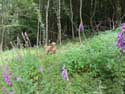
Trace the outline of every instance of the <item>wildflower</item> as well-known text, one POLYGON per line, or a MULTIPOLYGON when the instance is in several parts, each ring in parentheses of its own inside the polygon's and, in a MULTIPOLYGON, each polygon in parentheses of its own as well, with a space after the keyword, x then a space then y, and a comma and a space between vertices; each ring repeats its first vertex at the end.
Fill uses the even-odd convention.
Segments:
POLYGON ((41 73, 44 71, 44 68, 41 66, 39 70, 41 73))
POLYGON ((80 32, 84 31, 84 28, 82 20, 79 26, 79 28, 80 32))
POLYGON ((4 87, 3 86, 2 90, 4 93, 5 94, 9 94, 6 88, 4 87))
POLYGON ((18 81, 18 82, 22 80, 22 78, 20 77, 16 77, 16 81, 18 81))
POLYGON ((122 30, 125 30, 125 23, 123 23, 122 26, 122 30))
POLYGON ((125 50, 125 23, 123 23, 121 27, 122 30, 121 31, 118 35, 117 47, 120 48, 120 49, 124 54, 125 50))
POLYGON ((67 69, 65 68, 65 64, 62 69, 62 75, 64 79, 65 80, 69 80, 68 75, 67 69))
POLYGON ((5 68, 4 74, 4 78, 6 82, 8 85, 8 86, 12 86, 12 81, 11 81, 8 69, 8 64, 5 68))

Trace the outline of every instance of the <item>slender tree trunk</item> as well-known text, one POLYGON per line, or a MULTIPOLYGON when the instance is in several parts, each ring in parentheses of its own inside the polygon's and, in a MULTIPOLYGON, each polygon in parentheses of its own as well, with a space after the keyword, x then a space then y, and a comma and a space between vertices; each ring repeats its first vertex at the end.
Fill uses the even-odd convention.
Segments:
POLYGON ((46 38, 45 43, 47 46, 48 42, 48 16, 49 6, 50 0, 47 1, 46 14, 46 38))
POLYGON ((37 29, 37 47, 40 46, 38 45, 42 43, 40 43, 41 41, 41 23, 42 25, 41 16, 41 5, 40 7, 41 3, 41 0, 39 0, 39 4, 38 8, 40 8, 36 11, 38 11, 38 16, 37 20, 38 18, 37 29))
POLYGON ((42 16, 41 11, 42 9, 41 4, 42 4, 41 0, 39 0, 39 5, 40 17, 41 17, 40 21, 41 19, 40 23, 39 27, 40 25, 39 31, 40 35, 39 36, 39 45, 41 45, 42 35, 41 28, 42 30, 42 16))
POLYGON ((31 42, 29 37, 27 33, 25 31, 25 35, 24 33, 25 37, 26 41, 27 39, 28 45, 30 48, 31 46, 31 42))
MULTIPOLYGON (((45 44, 46 36, 46 30, 45 25, 46 23, 44 21, 44 16, 47 14, 43 13, 42 13, 41 16, 42 22, 44 23, 41 23, 42 33, 41 31, 42 35, 42 43, 45 44)), ((42 0, 40 0, 41 4, 40 2, 41 5, 41 8, 42 12, 44 12, 44 6, 45 8, 44 1, 42 0)))
POLYGON ((4 0, 2 3, 2 13, 1 11, 2 15, 1 19, 2 17, 1 22, 2 26, 1 33, 1 37, 0 48, 0 52, 4 51, 3 50, 3 46, 4 36, 5 31, 4 22, 4 0))
POLYGON ((3 49, 4 37, 5 32, 5 28, 3 26, 2 31, 2 33, 0 46, 0 50, 2 53, 3 49))
POLYGON ((62 44, 61 41, 62 37, 61 39, 61 19, 60 21, 61 17, 60 18, 61 14, 60 16, 61 10, 61 2, 62 1, 58 0, 58 9, 59 7, 58 11, 57 15, 58 13, 57 17, 58 23, 57 22, 58 28, 58 37, 60 45, 62 44))
POLYGON ((70 0, 70 8, 71 14, 71 18, 72 30, 72 39, 74 39, 75 38, 74 33, 73 20, 73 11, 72 4, 72 0, 70 0))
MULTIPOLYGON (((4 40, 5 28, 4 26, 3 26, 1 31, 2 33, 1 34, 1 38, 0 49, 1 53, 3 50, 3 46, 4 40)), ((2 14, 2 25, 5 25, 4 24, 4 19, 2 14)))
POLYGON ((117 1, 116 7, 117 11, 116 9, 117 13, 117 25, 121 24, 121 12, 122 8, 121 10, 121 5, 119 0, 115 0, 117 1))
MULTIPOLYGON (((82 0, 80 0, 80 23, 82 20, 82 0)), ((78 32, 79 38, 79 40, 82 45, 81 35, 80 30, 80 27, 78 32)))
POLYGON ((40 27, 39 26, 39 19, 38 17, 37 29, 37 48, 39 45, 39 33, 40 35, 39 31, 40 27))
POLYGON ((93 19, 94 15, 95 17, 96 7, 96 0, 92 0, 91 3, 91 7, 93 11, 91 11, 90 24, 92 31, 94 32, 93 19), (94 7, 93 8, 93 6, 94 6, 94 7))

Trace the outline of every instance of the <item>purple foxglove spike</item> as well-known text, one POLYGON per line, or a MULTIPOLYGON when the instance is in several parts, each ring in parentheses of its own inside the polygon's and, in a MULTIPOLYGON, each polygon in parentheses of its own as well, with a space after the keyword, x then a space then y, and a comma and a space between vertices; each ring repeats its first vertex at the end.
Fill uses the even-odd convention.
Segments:
POLYGON ((3 86, 2 90, 4 93, 5 94, 9 94, 6 88, 4 87, 3 86))
POLYGON ((121 26, 121 30, 122 29, 120 33, 118 35, 117 47, 120 48, 121 51, 124 52, 125 52, 125 24, 124 22, 121 26))
POLYGON ((121 27, 123 31, 123 28, 125 31, 125 24, 124 22, 121 26, 123 27, 121 27))
POLYGON ((62 75, 64 80, 69 80, 68 75, 67 69, 65 68, 65 64, 62 69, 62 75))
POLYGON ((39 70, 40 73, 41 71, 41 74, 44 70, 45 69, 41 66, 39 70))
POLYGON ((6 65, 4 73, 4 78, 5 80, 8 85, 8 86, 12 86, 12 84, 9 73, 8 69, 8 65, 6 65))
POLYGON ((81 32, 85 31, 84 30, 84 26, 82 20, 79 26, 80 33, 81 32))

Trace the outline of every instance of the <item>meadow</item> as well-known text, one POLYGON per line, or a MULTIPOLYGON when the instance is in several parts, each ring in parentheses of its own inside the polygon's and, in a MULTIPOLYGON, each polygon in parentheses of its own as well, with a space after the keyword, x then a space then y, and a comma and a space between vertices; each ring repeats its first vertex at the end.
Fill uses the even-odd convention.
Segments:
POLYGON ((123 94, 125 89, 125 82, 124 84, 125 78, 124 79, 125 73, 125 65, 124 63, 125 59, 124 57, 121 63, 120 59, 120 52, 116 45, 118 33, 119 29, 115 31, 107 31, 88 39, 83 41, 82 45, 78 42, 68 42, 65 44, 61 46, 57 45, 57 53, 55 54, 49 55, 51 54, 46 55, 45 52, 44 48, 42 46, 38 48, 32 48, 20 49, 14 48, 10 51, 6 51, 0 54, 0 94, 123 94), (62 72, 62 68, 64 65, 67 70, 69 80, 65 80, 63 77, 62 72), (6 78, 5 73, 8 73, 8 78, 10 78, 11 84, 12 85, 8 85, 5 76, 6 78), (119 64, 120 63, 122 64, 119 72, 119 64))

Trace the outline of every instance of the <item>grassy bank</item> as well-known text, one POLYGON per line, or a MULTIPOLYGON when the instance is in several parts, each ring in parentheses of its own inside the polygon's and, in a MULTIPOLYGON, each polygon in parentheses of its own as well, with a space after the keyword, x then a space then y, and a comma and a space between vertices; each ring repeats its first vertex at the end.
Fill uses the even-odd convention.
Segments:
MULTIPOLYGON (((124 84, 123 82, 124 78, 122 74, 120 77, 122 84, 118 85, 119 77, 118 67, 119 57, 119 51, 116 46, 117 36, 117 32, 105 32, 84 41, 83 42, 82 46, 78 43, 68 43, 62 46, 58 46, 58 49, 56 54, 52 55, 46 55, 43 48, 42 47, 38 48, 23 49, 17 50, 19 49, 14 49, 10 51, 7 51, 1 54, 0 57, 1 70, 0 75, 0 88, 6 87, 7 91, 11 92, 13 89, 16 93, 14 94, 118 94, 120 92, 124 92, 124 84), (9 87, 6 83, 3 76, 4 68, 7 63, 9 67, 9 71, 11 74, 11 78, 13 85, 12 87, 9 87), (62 66, 65 64, 68 71, 69 77, 69 81, 65 81, 62 76, 61 74, 62 70, 62 66), (18 81, 17 78, 21 78, 18 81)), ((122 71, 124 75, 124 63, 122 66, 122 71)), ((0 94, 4 94, 2 90, 0 90, 0 94)))

